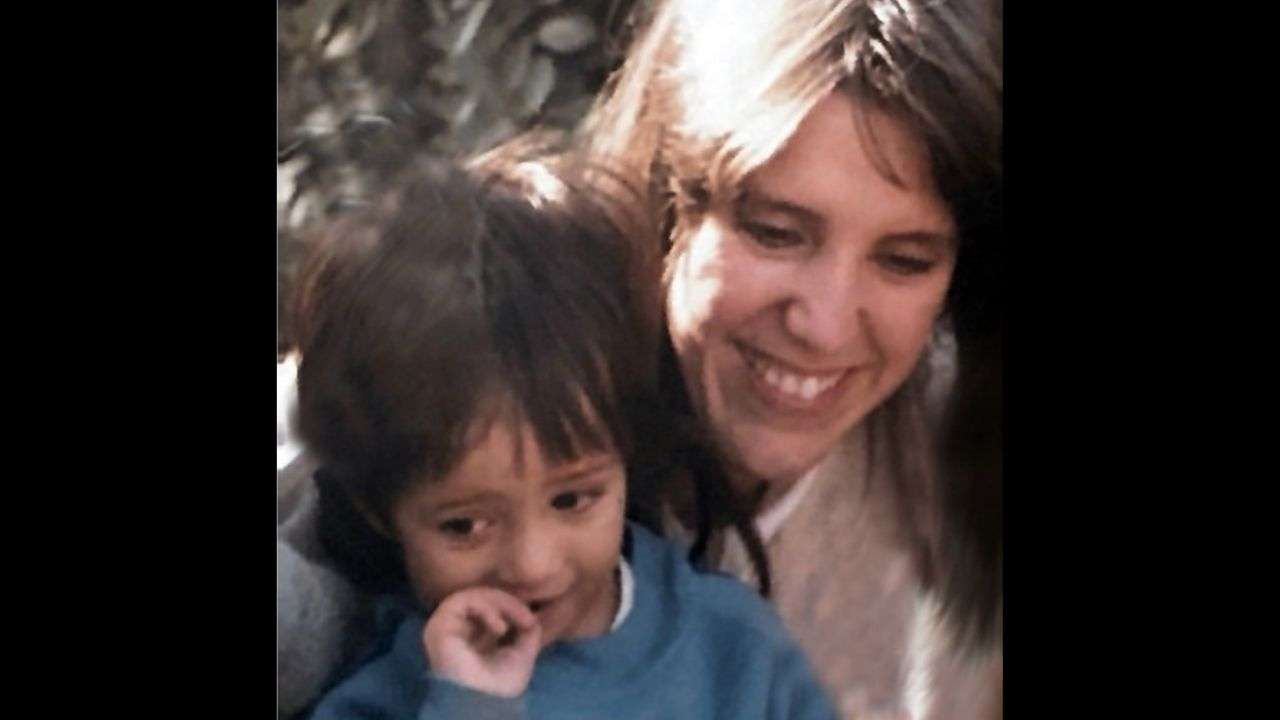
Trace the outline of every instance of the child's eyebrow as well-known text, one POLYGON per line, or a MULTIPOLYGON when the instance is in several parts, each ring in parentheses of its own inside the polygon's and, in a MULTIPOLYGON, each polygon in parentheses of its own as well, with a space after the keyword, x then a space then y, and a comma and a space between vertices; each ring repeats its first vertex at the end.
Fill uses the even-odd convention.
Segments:
POLYGON ((488 491, 475 493, 438 502, 430 502, 429 507, 432 513, 448 512, 456 509, 488 504, 496 504, 505 500, 500 494, 488 491))
POLYGON ((547 484, 555 485, 564 484, 598 473, 616 466, 621 465, 621 461, 615 457, 604 457, 590 460, 583 464, 571 466, 551 474, 547 478, 547 484))

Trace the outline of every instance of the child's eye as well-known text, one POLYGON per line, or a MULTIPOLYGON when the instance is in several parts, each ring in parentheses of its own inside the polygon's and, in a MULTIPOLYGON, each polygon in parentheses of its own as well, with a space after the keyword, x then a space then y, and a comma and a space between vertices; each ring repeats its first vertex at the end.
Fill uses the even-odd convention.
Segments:
POLYGON ((465 517, 448 518, 438 524, 438 530, 444 534, 462 539, 472 537, 483 529, 484 523, 477 518, 465 517))
POLYGON ((557 494, 552 499, 550 504, 555 509, 563 511, 583 511, 599 497, 600 493, 596 492, 592 492, 571 491, 557 494))

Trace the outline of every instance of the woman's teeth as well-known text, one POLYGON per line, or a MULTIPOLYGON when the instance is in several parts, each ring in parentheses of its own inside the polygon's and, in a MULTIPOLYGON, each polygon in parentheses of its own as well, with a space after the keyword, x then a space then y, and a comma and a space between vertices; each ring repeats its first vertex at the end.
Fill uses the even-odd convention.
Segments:
POLYGON ((844 374, 844 371, 819 375, 803 375, 786 371, 758 356, 749 356, 748 363, 754 373, 772 388, 784 395, 805 401, 811 401, 819 395, 834 386, 844 374))

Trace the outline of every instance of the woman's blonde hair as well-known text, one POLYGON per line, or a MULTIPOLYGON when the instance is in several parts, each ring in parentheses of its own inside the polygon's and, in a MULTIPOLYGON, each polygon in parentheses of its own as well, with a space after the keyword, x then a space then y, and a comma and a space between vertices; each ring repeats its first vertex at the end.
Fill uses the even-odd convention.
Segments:
MULTIPOLYGON (((579 132, 597 155, 627 165, 630 176, 648 188, 655 210, 671 212, 675 223, 697 216, 711 198, 731 199, 747 176, 775 155, 814 106, 833 90, 849 94, 862 112, 861 128, 874 154, 880 151, 864 111, 884 111, 904 123, 924 143, 941 196, 954 207, 964 189, 987 176, 1000 176, 1002 85, 999 5, 989 0, 756 0, 746 5, 735 0, 675 0, 659 3, 637 22, 642 26, 621 69, 612 77, 579 132)), ((665 241, 679 240, 680 233, 668 226, 665 241)), ((879 168, 895 181, 887 161, 879 168)))

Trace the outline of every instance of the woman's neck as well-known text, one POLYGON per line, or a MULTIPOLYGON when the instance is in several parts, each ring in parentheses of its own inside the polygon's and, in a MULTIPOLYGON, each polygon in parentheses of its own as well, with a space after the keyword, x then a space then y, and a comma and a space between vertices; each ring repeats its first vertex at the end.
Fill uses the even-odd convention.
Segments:
POLYGON ((766 480, 740 469, 730 467, 726 467, 731 490, 742 507, 757 517, 776 505, 799 481, 800 477, 772 480, 766 480))

